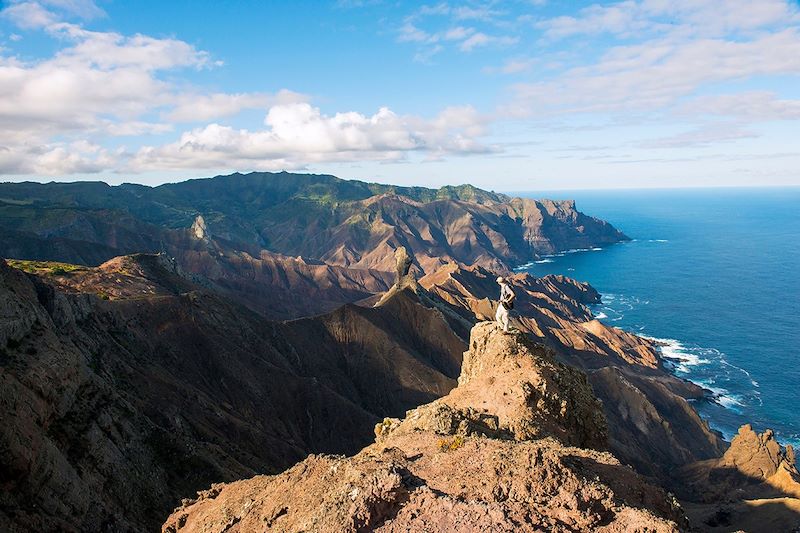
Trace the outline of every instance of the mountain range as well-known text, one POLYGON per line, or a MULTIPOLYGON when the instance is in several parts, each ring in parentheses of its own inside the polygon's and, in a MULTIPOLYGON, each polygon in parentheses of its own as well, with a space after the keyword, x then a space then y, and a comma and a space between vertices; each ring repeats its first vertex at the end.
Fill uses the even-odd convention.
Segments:
POLYGON ((576 211, 574 202, 519 199, 466 186, 437 189, 393 187, 315 175, 241 173, 154 187, 96 183, 0 184, 0 269, 0 529, 11 531, 148 531, 248 531, 258 523, 277 531, 456 530, 687 530, 728 531, 739 523, 787 527, 800 517, 800 481, 793 450, 745 427, 730 445, 695 413, 692 402, 710 401, 706 391, 671 374, 661 360, 657 343, 596 321, 589 307, 601 297, 590 285, 564 277, 515 274, 511 268, 552 252, 609 245, 628 238, 609 224, 576 211), (497 304, 497 274, 507 275, 517 293, 515 334, 503 337, 489 321, 497 304), (410 273, 396 272, 395 251, 404 246, 414 258, 410 273))

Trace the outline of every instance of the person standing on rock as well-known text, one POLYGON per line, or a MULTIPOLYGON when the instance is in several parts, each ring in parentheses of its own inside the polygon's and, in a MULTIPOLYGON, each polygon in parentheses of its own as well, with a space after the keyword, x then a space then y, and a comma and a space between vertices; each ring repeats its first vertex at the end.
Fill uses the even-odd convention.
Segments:
POLYGON ((496 313, 496 320, 502 329, 504 333, 509 333, 509 312, 513 307, 513 302, 515 298, 515 293, 508 283, 506 279, 502 277, 498 277, 497 282, 500 286, 500 301, 496 313))

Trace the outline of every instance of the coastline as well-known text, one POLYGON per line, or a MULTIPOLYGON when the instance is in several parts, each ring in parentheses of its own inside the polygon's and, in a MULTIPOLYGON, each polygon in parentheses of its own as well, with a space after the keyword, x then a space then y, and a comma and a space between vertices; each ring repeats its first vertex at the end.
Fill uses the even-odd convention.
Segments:
MULTIPOLYGON (((705 348, 690 340, 677 339, 675 335, 656 335, 643 333, 643 329, 651 329, 652 324, 636 327, 628 325, 617 325, 624 315, 618 311, 619 316, 614 316, 609 309, 615 304, 632 309, 636 305, 648 305, 650 301, 624 295, 605 293, 597 289, 601 294, 602 302, 588 306, 594 318, 611 327, 618 327, 626 332, 656 343, 658 347, 658 356, 665 371, 674 377, 704 390, 703 399, 687 399, 696 413, 708 424, 710 429, 721 436, 725 441, 730 442, 737 433, 740 422, 736 418, 750 422, 745 399, 741 395, 718 384, 714 378, 697 374, 697 369, 704 366, 721 366, 732 372, 739 373, 754 387, 751 394, 762 405, 759 383, 748 370, 727 361, 724 352, 716 348, 705 348), (705 403, 711 409, 702 409, 705 403), (721 411, 715 417, 713 411, 721 411)), ((618 245, 641 242, 652 243, 669 243, 669 239, 633 239, 594 248, 565 250, 542 256, 538 259, 514 267, 514 272, 525 273, 538 277, 547 274, 533 271, 538 265, 555 265, 558 259, 577 254, 583 255, 613 248, 618 245)), ((782 443, 800 447, 800 437, 785 433, 780 436, 782 443)), ((752 421, 758 427, 773 427, 771 420, 752 421)), ((567 268, 567 276, 575 277, 574 268, 567 268)), ((591 284, 592 280, 584 279, 591 284)))

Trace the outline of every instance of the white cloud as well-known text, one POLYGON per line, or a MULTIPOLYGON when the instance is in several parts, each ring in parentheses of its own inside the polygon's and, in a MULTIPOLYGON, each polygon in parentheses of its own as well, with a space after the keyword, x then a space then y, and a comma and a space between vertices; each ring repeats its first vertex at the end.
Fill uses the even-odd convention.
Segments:
POLYGON ((800 100, 794 99, 781 99, 774 92, 766 91, 749 91, 737 94, 711 95, 696 98, 680 106, 677 110, 679 114, 690 116, 712 115, 734 117, 751 121, 795 120, 800 118, 800 100))
POLYGON ((55 14, 44 7, 38 2, 23 2, 21 3, 12 3, 0 12, 4 18, 6 18, 19 27, 25 29, 33 29, 44 28, 59 22, 55 14))
POLYGON ((414 62, 421 63, 425 64, 430 62, 433 57, 438 54, 444 50, 443 45, 437 45, 420 49, 421 50, 417 51, 413 57, 414 62))
POLYGON ((485 120, 471 107, 448 108, 430 121, 411 116, 400 116, 385 108, 370 116, 352 112, 325 115, 306 102, 273 106, 265 118, 266 130, 253 131, 212 124, 183 133, 176 142, 163 146, 142 148, 130 162, 130 171, 160 169, 189 168, 194 169, 215 168, 263 169, 300 168, 311 163, 370 160, 377 161, 401 160, 411 151, 437 155, 452 153, 484 153, 493 149, 478 142, 477 138, 485 134, 485 120))
POLYGON ((66 64, 76 63, 93 66, 105 70, 133 67, 147 72, 182 67, 204 68, 212 64, 208 53, 197 49, 186 42, 175 39, 159 39, 137 34, 131 37, 126 37, 116 33, 92 32, 81 30, 76 30, 72 27, 69 34, 79 41, 75 45, 62 50, 55 58, 66 64))
POLYGON ((756 2, 745 0, 626 0, 609 5, 595 4, 582 9, 576 16, 561 16, 538 22, 535 27, 543 30, 546 38, 559 39, 575 35, 613 34, 623 38, 655 32, 668 33, 678 30, 686 34, 702 34, 706 36, 717 36, 732 32, 749 31, 798 19, 798 8, 785 0, 760 0, 756 2))
POLYGON ((513 37, 503 36, 499 37, 487 35, 481 32, 479 32, 472 35, 461 43, 459 47, 460 51, 469 52, 478 47, 481 47, 489 45, 506 46, 512 45, 519 41, 518 39, 513 37))
POLYGON ((489 21, 505 13, 502 11, 493 9, 485 5, 481 5, 469 6, 465 5, 452 8, 451 12, 456 20, 480 20, 489 21))
POLYGON ((40 0, 41 3, 51 8, 85 19, 91 19, 106 16, 105 12, 92 0, 40 0))
MULTIPOLYGON (((120 34, 88 31, 76 25, 60 22, 55 14, 37 3, 25 2, 11 5, 1 14, 22 25, 40 28, 62 40, 67 44, 51 58, 33 62, 22 61, 12 56, 0 55, 0 134, 27 132, 30 137, 27 142, 45 142, 49 137, 76 132, 83 134, 90 132, 118 135, 124 132, 165 131, 162 125, 145 126, 141 117, 158 107, 179 104, 184 98, 157 76, 160 71, 184 67, 203 68, 211 63, 208 53, 176 39, 157 39, 142 35, 127 37, 120 34)), ((58 2, 62 5, 77 9, 84 2, 58 2)))
POLYGON ((437 38, 416 27, 413 23, 408 22, 400 27, 398 40, 401 42, 434 42, 437 38))
MULTIPOLYGON (((353 112, 326 115, 310 105, 308 96, 284 89, 276 93, 207 93, 189 88, 180 90, 162 78, 163 73, 183 68, 202 69, 218 65, 208 53, 178 39, 89 31, 80 25, 62 21, 64 14, 49 9, 41 2, 19 2, 2 11, 2 16, 23 28, 45 31, 63 46, 52 57, 28 62, 0 52, 0 172, 11 174, 63 175, 107 171, 228 168, 237 169, 299 168, 315 162, 368 160, 396 162, 414 151, 434 158, 449 153, 466 154, 493 150, 477 140, 485 134, 486 120, 470 107, 448 108, 432 119, 398 115, 384 107, 371 116, 353 112), (111 136, 165 135, 180 122, 198 122, 202 125, 181 133, 176 141, 163 145, 145 146, 135 151, 102 149, 97 143, 111 136), (266 111, 265 128, 253 131, 211 122, 252 108, 266 111)), ((427 49, 436 54, 439 41, 462 41, 475 31, 458 25, 436 34, 426 34, 409 25, 404 31, 406 40, 434 43, 427 49)), ((69 0, 52 0, 48 5, 58 4, 62 11, 70 9, 93 15, 88 3, 69 0)))
POLYGON ((659 138, 641 143, 642 148, 674 148, 701 147, 724 142, 730 142, 760 136, 755 132, 751 131, 736 123, 719 122, 706 124, 692 130, 675 135, 659 138))
POLYGON ((595 64, 573 68, 551 81, 515 85, 518 99, 513 106, 530 113, 598 112, 620 110, 655 110, 672 105, 680 98, 691 95, 701 87, 712 83, 748 79, 755 76, 786 75, 800 75, 800 30, 792 27, 779 31, 760 34, 748 40, 728 40, 720 38, 675 39, 667 38, 613 48, 602 56, 595 64))
POLYGON ((458 26, 447 30, 444 34, 444 39, 449 40, 461 40, 465 39, 471 35, 475 32, 474 28, 469 28, 458 26))
POLYGON ((181 94, 176 99, 176 105, 166 115, 166 119, 175 122, 185 122, 206 121, 234 115, 246 109, 266 109, 274 105, 309 101, 309 96, 284 89, 275 94, 257 93, 243 93, 235 94, 221 93, 207 94, 181 94))
POLYGON ((456 26, 440 32, 430 33, 419 28, 410 22, 406 22, 399 30, 398 40, 401 42, 412 42, 428 44, 434 44, 443 41, 462 41, 475 34, 475 29, 470 27, 456 26))
POLYGON ((471 36, 467 39, 462 42, 459 47, 463 51, 470 51, 476 47, 483 46, 490 42, 490 38, 485 34, 480 32, 471 36))
POLYGON ((516 74, 529 71, 537 62, 536 60, 529 58, 513 58, 508 60, 499 67, 485 67, 483 71, 490 74, 498 73, 503 74, 516 74))
POLYGON ((507 35, 492 35, 472 27, 462 25, 463 21, 469 21, 473 24, 502 26, 507 25, 498 19, 507 13, 492 8, 492 4, 470 3, 459 5, 451 5, 446 2, 433 5, 424 5, 415 12, 404 19, 404 23, 398 30, 398 41, 416 43, 420 46, 414 56, 416 62, 427 63, 432 57, 445 49, 445 44, 450 43, 460 52, 471 52, 476 48, 489 45, 508 46, 515 44, 519 41, 518 37, 507 35), (443 16, 451 26, 437 31, 430 31, 422 28, 427 19, 433 18, 435 22, 441 22, 443 16))
POLYGON ((0 169, 7 174, 32 175, 54 177, 82 173, 97 173, 113 167, 117 160, 115 156, 99 146, 83 141, 77 141, 69 144, 57 143, 49 145, 13 147, 0 146, 0 169))

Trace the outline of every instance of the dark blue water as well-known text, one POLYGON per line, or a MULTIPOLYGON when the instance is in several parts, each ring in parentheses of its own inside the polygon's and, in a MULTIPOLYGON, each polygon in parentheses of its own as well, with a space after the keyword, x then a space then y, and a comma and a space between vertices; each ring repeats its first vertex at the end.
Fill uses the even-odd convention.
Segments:
POLYGON ((800 188, 784 189, 748 189, 532 193, 523 194, 532 197, 574 198, 580 211, 608 220, 635 240, 597 250, 561 254, 525 268, 534 275, 558 273, 589 282, 603 294, 603 303, 594 307, 594 313, 605 323, 668 342, 662 351, 676 373, 715 392, 717 403, 697 402, 696 407, 712 426, 730 438, 741 424, 749 422, 757 429, 773 428, 784 443, 800 444, 800 215, 800 188))

